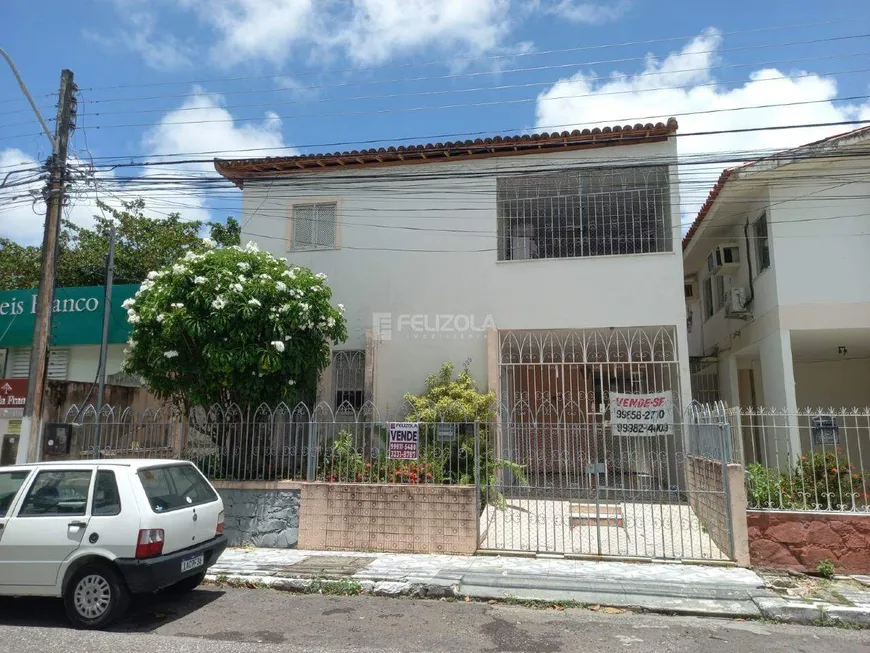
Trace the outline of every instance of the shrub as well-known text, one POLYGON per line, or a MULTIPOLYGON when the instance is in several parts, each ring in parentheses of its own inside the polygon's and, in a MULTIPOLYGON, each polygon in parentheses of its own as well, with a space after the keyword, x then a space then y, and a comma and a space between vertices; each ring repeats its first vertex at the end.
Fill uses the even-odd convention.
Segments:
POLYGON ((817 568, 817 573, 823 578, 830 580, 834 578, 835 574, 835 566, 833 562, 829 559, 825 558, 818 563, 817 568))

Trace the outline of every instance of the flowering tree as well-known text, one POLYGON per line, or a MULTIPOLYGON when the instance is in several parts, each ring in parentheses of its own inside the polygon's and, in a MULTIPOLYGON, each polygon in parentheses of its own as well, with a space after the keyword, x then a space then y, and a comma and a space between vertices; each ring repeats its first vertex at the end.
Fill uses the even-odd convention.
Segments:
POLYGON ((124 303, 132 327, 124 370, 141 377, 156 395, 180 408, 235 403, 242 407, 313 399, 319 374, 330 362, 330 342, 343 342, 347 336, 342 306, 333 307, 325 276, 301 267, 288 266, 285 261, 258 250, 255 244, 216 249, 207 238, 204 253, 188 252, 179 262, 148 274, 138 293, 124 303))

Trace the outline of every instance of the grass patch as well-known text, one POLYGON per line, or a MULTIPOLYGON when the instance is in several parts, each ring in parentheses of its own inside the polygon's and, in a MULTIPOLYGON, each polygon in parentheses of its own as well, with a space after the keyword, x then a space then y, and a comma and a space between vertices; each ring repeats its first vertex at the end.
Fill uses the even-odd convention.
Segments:
POLYGON ((358 581, 351 579, 328 580, 321 578, 314 578, 304 592, 306 594, 315 594, 339 596, 360 596, 363 592, 362 586, 358 581))

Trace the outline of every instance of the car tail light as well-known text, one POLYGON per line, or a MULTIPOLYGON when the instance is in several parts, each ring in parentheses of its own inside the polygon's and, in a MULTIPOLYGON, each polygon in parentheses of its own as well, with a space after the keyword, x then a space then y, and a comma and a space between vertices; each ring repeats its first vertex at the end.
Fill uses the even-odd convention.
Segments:
POLYGON ((139 533, 136 549, 136 559, 142 559, 161 555, 163 550, 164 540, 164 529, 141 529, 139 533))
POLYGON ((224 511, 220 511, 218 518, 218 522, 216 528, 216 536, 221 535, 224 531, 224 527, 225 515, 224 511))

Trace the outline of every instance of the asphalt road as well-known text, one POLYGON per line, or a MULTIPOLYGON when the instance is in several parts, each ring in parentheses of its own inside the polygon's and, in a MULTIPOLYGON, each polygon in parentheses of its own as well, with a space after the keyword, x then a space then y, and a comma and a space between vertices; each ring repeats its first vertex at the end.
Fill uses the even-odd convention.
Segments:
POLYGON ((68 629, 59 601, 0 598, 0 651, 51 653, 141 651, 152 653, 269 653, 273 651, 317 653, 362 652, 422 652, 477 653, 501 651, 554 653, 584 651, 658 653, 733 653, 741 651, 772 653, 846 653, 870 650, 870 632, 833 628, 775 625, 758 622, 675 617, 625 613, 612 615, 583 609, 545 610, 511 605, 365 597, 303 596, 268 590, 200 588, 182 599, 137 600, 126 618, 109 632, 85 632, 68 629))

